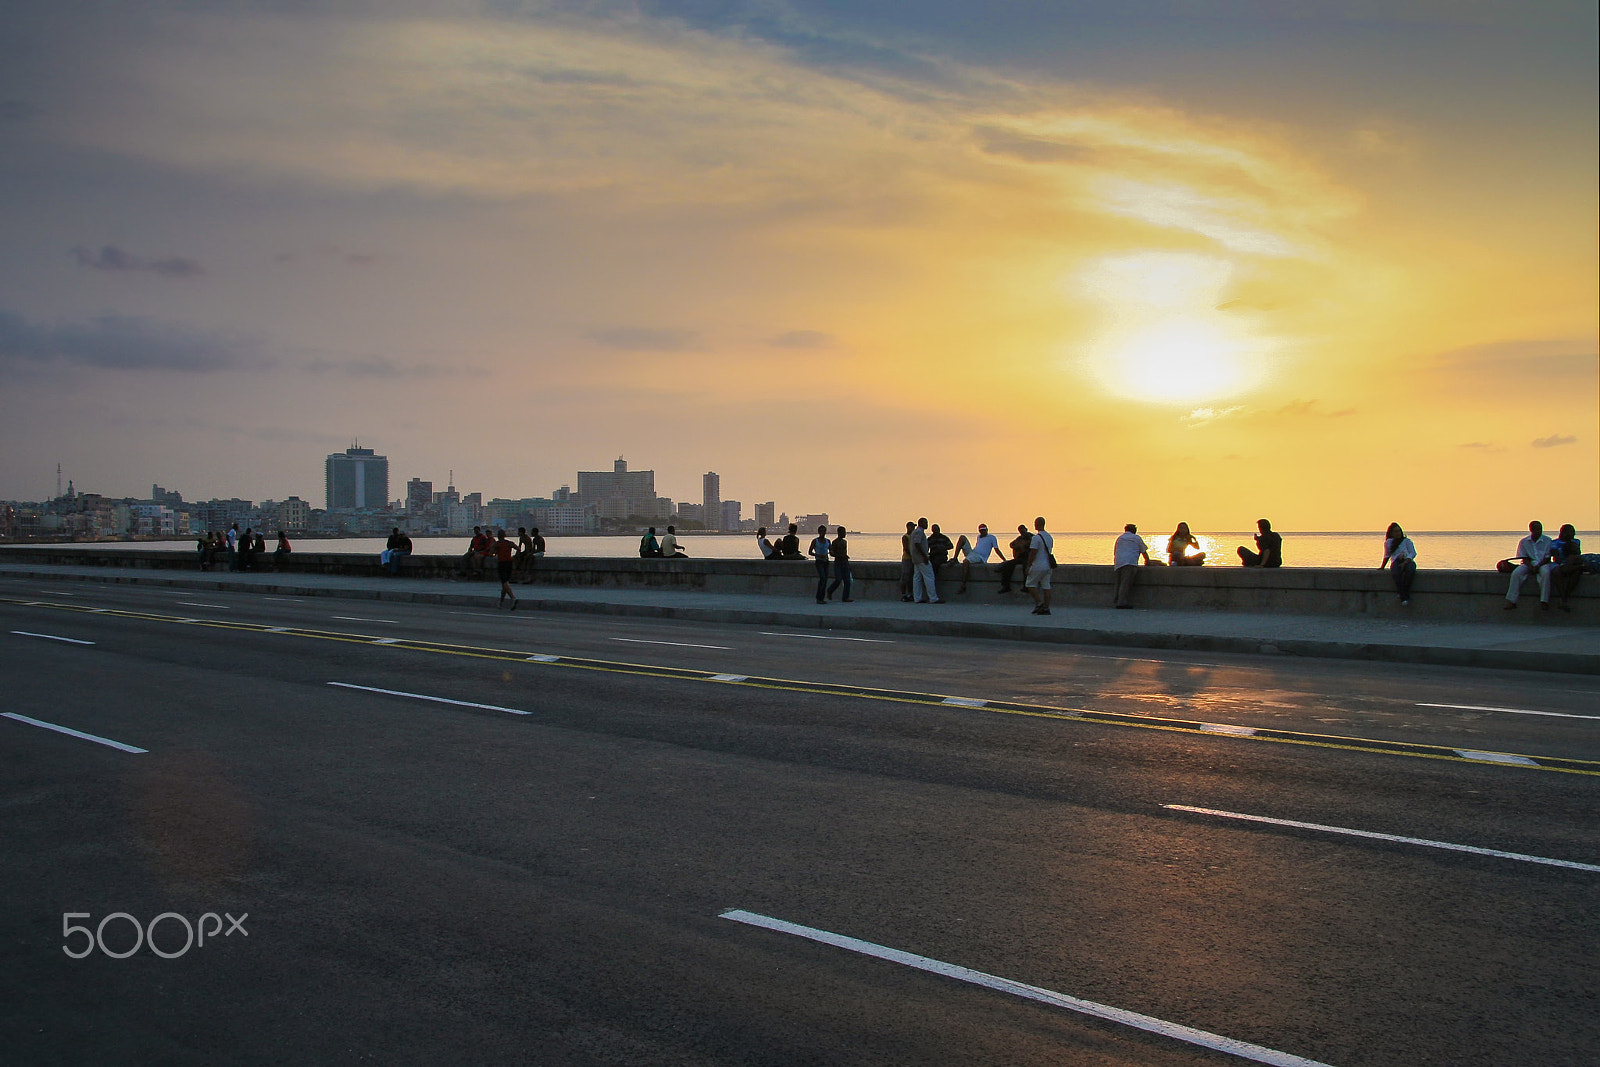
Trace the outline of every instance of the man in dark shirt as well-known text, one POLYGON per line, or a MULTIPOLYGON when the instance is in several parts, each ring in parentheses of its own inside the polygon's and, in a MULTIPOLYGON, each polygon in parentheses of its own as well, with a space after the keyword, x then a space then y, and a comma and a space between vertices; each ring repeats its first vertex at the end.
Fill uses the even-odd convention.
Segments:
POLYGON ((1018 535, 1008 545, 1012 558, 1003 562, 1000 566, 1000 584, 999 593, 1010 593, 1012 578, 1016 569, 1025 564, 1033 536, 1025 524, 1018 524, 1018 535))
POLYGON ((799 549, 798 526, 794 523, 789 523, 787 534, 781 538, 776 546, 777 550, 776 557, 785 560, 803 560, 807 558, 799 549))
POLYGON ((1282 537, 1272 530, 1268 519, 1258 519, 1257 525, 1259 532, 1254 539, 1258 550, 1252 551, 1240 545, 1237 551, 1243 566, 1250 567, 1276 568, 1282 566, 1282 556, 1281 551, 1282 537))
POLYGON ((950 553, 954 547, 950 539, 942 533, 939 524, 932 524, 930 533, 927 540, 929 556, 929 561, 937 574, 940 568, 948 561, 950 553))

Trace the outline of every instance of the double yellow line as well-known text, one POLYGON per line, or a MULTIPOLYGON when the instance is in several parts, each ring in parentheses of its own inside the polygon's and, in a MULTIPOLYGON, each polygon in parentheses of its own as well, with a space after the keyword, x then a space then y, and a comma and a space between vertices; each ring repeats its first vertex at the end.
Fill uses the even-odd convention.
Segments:
POLYGON ((1600 761, 1494 752, 1275 729, 1255 728, 1082 709, 1064 709, 1012 701, 969 698, 841 684, 754 676, 442 643, 230 621, 197 619, 181 616, 0 597, 0 603, 122 618, 349 643, 389 649, 572 668, 609 673, 865 699, 1217 737, 1505 767, 1600 776, 1600 761))

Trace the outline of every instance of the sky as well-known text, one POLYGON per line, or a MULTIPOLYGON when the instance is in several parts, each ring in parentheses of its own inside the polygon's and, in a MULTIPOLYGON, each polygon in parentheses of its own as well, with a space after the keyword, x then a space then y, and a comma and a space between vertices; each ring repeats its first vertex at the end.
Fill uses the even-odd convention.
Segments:
POLYGON ((719 472, 723 496, 881 531, 923 514, 956 531, 1047 516, 1053 529, 1246 529, 1264 515, 1280 530, 1518 529, 1534 518, 1600 532, 1600 326, 1597 322, 1597 27, 1591 0, 1057 0, 998 4, 824 0, 538 3, 525 0, 0 0, 0 499, 40 500, 54 494, 57 463, 80 491, 145 496, 155 482, 188 498, 323 499, 323 456, 358 442, 390 457, 392 498, 412 476, 492 496, 540 496, 622 456, 676 500, 699 501, 702 472, 719 472))

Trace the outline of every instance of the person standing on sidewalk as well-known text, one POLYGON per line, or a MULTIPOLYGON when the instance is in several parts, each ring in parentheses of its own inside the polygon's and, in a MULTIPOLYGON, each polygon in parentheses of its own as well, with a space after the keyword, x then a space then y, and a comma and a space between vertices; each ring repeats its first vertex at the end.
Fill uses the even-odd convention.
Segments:
POLYGON ((833 580, 827 591, 828 599, 832 599, 834 592, 842 586, 843 590, 842 603, 852 603, 851 592, 852 577, 849 565, 848 547, 845 527, 838 526, 829 552, 833 562, 833 580))
POLYGON ((1031 537, 1024 587, 1035 603, 1033 614, 1050 616, 1051 588, 1051 578, 1055 561, 1053 555, 1053 537, 1045 530, 1046 520, 1041 516, 1035 519, 1035 532, 1031 537))
POLYGON ((1149 564, 1148 546, 1138 534, 1136 524, 1130 523, 1125 525, 1124 533, 1118 537, 1114 547, 1115 585, 1114 607, 1120 609, 1131 608, 1131 592, 1137 576, 1140 559, 1149 564))
POLYGON ((817 535, 808 546, 807 553, 813 560, 818 575, 815 596, 817 604, 825 604, 829 572, 829 559, 830 543, 826 535, 827 531, 826 526, 820 524, 817 529, 817 535))
POLYGON ((516 544, 508 540, 504 529, 498 529, 492 547, 492 551, 497 563, 497 572, 501 585, 500 599, 497 606, 503 605, 508 597, 511 601, 510 609, 514 611, 518 608, 518 600, 510 585, 514 570, 514 561, 516 553, 516 544))
POLYGON ((943 604, 937 593, 928 540, 928 519, 922 516, 909 534, 909 544, 913 568, 912 589, 912 602, 919 603, 943 604))

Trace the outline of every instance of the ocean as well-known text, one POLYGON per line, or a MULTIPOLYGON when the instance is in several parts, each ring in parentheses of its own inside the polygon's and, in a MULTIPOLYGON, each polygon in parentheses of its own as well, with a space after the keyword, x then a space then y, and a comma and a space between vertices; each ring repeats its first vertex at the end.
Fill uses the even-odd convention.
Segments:
MULTIPOLYGON (((1498 560, 1512 555, 1525 531, 1428 531, 1409 533, 1417 549, 1419 568, 1476 570, 1492 569, 1498 560)), ((1285 567, 1377 568, 1382 556, 1382 532, 1282 532, 1285 567)), ((1110 564, 1117 532, 1055 532, 1055 555, 1061 564, 1110 564)), ((546 538, 550 556, 629 557, 637 554, 638 534, 608 536, 562 536, 546 538)), ((681 548, 693 558, 724 559, 754 558, 758 555, 753 535, 711 535, 679 534, 681 548)), ((853 560, 890 561, 900 559, 900 533, 852 533, 849 538, 853 560)), ((1252 532, 1195 533, 1208 557, 1206 565, 1238 566, 1236 546, 1253 546, 1252 532)), ((376 554, 384 548, 385 538, 305 539, 291 539, 298 550, 376 554)), ((413 537, 415 552, 420 555, 459 555, 466 550, 469 537, 413 537)), ((177 541, 117 543, 121 549, 193 550, 193 539, 177 541)), ((1165 542, 1171 531, 1143 531, 1154 558, 1164 558, 1165 542)), ((997 531, 1003 549, 1013 531, 997 531)), ((945 531, 954 541, 962 531, 945 531)), ((90 543, 77 546, 50 546, 94 548, 90 543)), ((275 539, 268 535, 269 552, 275 539)))

